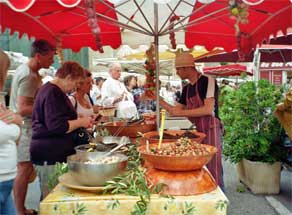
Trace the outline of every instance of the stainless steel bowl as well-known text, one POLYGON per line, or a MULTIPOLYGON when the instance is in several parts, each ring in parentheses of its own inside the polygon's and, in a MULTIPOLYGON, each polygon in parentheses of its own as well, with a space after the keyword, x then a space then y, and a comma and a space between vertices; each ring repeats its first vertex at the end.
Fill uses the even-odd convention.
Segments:
POLYGON ((96 160, 106 152, 92 152, 88 153, 83 151, 82 153, 78 153, 67 157, 67 161, 69 169, 75 179, 81 184, 87 186, 103 186, 106 181, 110 180, 114 177, 121 174, 125 171, 127 164, 128 157, 126 155, 119 153, 114 153, 109 156, 116 156, 119 158, 117 162, 113 163, 98 163, 100 164, 92 163, 85 163, 86 161, 91 160, 96 160))
MULTIPOLYGON (((94 152, 105 152, 110 151, 113 147, 117 145, 118 144, 112 145, 106 145, 99 143, 97 143, 95 147, 93 148, 95 148, 94 152)), ((91 148, 90 144, 82 144, 84 145, 80 145, 74 148, 77 154, 78 153, 83 152, 87 152, 88 149, 91 148)))

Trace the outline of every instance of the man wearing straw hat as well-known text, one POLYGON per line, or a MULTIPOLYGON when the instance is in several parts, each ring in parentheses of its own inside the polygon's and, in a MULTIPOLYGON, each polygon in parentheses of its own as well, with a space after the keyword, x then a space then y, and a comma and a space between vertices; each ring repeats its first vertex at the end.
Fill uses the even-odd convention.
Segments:
POLYGON ((190 83, 183 87, 181 98, 175 106, 173 106, 160 99, 160 105, 164 108, 173 116, 186 116, 194 124, 195 124, 198 131, 206 134, 206 139, 202 142, 217 147, 218 152, 207 166, 219 186, 223 188, 221 152, 220 133, 220 123, 218 115, 218 87, 214 79, 210 77, 201 74, 196 70, 193 57, 190 53, 181 53, 176 55, 175 64, 178 76, 183 80, 188 79, 190 83))

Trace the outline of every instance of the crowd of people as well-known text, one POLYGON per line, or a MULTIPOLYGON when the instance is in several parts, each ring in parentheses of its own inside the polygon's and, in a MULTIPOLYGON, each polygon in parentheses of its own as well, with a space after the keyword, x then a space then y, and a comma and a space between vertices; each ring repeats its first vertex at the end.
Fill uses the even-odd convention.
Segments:
MULTIPOLYGON (((64 62, 57 71, 54 78, 43 84, 39 71, 43 68, 49 68, 53 63, 56 50, 54 46, 45 40, 36 40, 32 43, 31 56, 29 61, 21 65, 16 70, 12 81, 9 109, 3 104, 0 105, 0 162, 5 168, 0 169, 0 214, 13 214, 22 215, 35 214, 35 211, 25 208, 25 201, 28 185, 37 175, 40 181, 42 198, 48 194, 48 181, 55 168, 56 162, 66 162, 66 157, 74 153, 74 148, 78 144, 76 138, 76 130, 83 128, 90 128, 99 115, 97 107, 105 106, 109 107, 113 106, 117 108, 116 115, 120 118, 133 119, 141 114, 156 110, 156 98, 145 97, 143 85, 136 76, 130 75, 121 80, 122 66, 118 63, 110 63, 109 68, 109 78, 98 77, 94 78, 91 72, 76 62, 70 61, 64 62), (13 188, 14 202, 10 195, 13 188)), ((193 57, 189 54, 183 53, 177 56, 175 63, 177 73, 182 80, 182 88, 172 86, 168 83, 160 88, 160 105, 168 111, 171 116, 185 116, 196 125, 198 131, 205 133, 207 137, 203 142, 216 146, 219 152, 207 166, 219 185, 223 188, 220 138, 221 126, 218 114, 218 95, 219 89, 216 82, 213 78, 202 75, 195 69, 193 57)), ((0 77, 0 90, 3 90, 5 80, 10 61, 1 50, 0 77)))

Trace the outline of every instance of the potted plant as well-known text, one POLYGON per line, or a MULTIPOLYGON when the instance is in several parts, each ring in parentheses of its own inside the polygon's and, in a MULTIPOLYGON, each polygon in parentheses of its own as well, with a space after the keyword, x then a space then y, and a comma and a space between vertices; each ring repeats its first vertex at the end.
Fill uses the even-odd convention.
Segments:
POLYGON ((253 193, 279 193, 280 185, 281 160, 285 159, 285 151, 282 145, 281 138, 283 135, 283 130, 278 121, 273 115, 276 104, 281 100, 282 96, 280 90, 266 80, 261 80, 258 82, 247 82, 241 85, 239 89, 230 93, 225 100, 222 107, 221 116, 225 130, 223 150, 224 157, 234 163, 238 163, 237 167, 240 180, 250 188, 253 193))

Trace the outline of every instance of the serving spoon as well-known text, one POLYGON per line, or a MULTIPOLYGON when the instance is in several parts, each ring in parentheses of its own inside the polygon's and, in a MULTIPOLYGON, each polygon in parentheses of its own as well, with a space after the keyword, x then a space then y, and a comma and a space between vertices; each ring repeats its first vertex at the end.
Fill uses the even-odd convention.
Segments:
POLYGON ((121 137, 121 138, 118 145, 114 148, 112 149, 108 152, 107 152, 96 159, 95 158, 95 162, 96 160, 100 160, 104 158, 105 157, 109 156, 111 154, 116 151, 123 146, 126 146, 124 145, 128 144, 129 140, 129 138, 125 136, 121 137))

